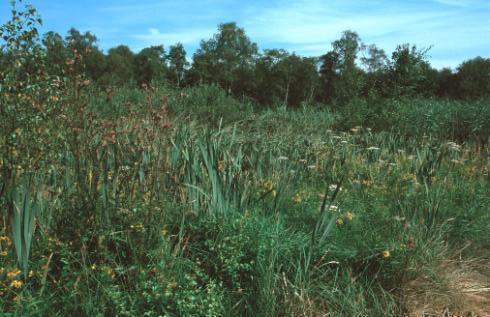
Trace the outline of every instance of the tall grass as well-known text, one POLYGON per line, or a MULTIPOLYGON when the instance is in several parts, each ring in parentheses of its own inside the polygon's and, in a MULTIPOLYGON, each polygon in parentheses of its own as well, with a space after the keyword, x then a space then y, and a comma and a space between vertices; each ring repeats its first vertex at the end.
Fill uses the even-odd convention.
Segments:
POLYGON ((309 108, 291 112, 281 108, 256 111, 235 101, 215 87, 200 87, 178 91, 160 87, 141 91, 125 88, 115 91, 111 99, 89 88, 68 100, 75 106, 67 120, 54 122, 59 134, 43 166, 19 174, 17 186, 8 185, 15 214, 3 214, 0 266, 0 304, 2 311, 14 315, 30 315, 211 316, 238 315, 251 316, 314 315, 349 316, 393 316, 407 313, 404 290, 407 283, 433 271, 456 250, 468 245, 465 256, 488 248, 489 165, 486 159, 488 138, 485 103, 467 104, 429 101, 394 102, 392 111, 383 119, 365 116, 361 122, 347 120, 349 108, 338 112, 309 108), (470 123, 459 126, 456 119, 464 117, 470 123), (479 114, 457 114, 479 110, 479 114))

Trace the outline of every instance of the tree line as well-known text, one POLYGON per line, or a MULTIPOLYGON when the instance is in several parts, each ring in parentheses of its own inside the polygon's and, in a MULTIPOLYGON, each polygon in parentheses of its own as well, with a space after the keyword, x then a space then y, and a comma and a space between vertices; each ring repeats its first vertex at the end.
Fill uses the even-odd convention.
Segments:
MULTIPOLYGON (((257 45, 246 34, 244 29, 232 22, 220 24, 216 33, 209 40, 202 40, 190 63, 183 45, 179 42, 166 50, 163 45, 147 47, 135 54, 128 46, 122 45, 109 49, 106 54, 99 49, 96 36, 90 32, 83 33, 73 28, 63 37, 55 32, 47 32, 38 47, 44 52, 49 71, 53 75, 64 76, 74 58, 78 59, 77 70, 93 82, 104 88, 131 84, 141 86, 158 82, 180 87, 204 84, 220 85, 227 93, 240 98, 249 98, 262 105, 282 104, 295 107, 305 103, 345 104, 356 98, 393 98, 419 96, 464 99, 477 99, 490 97, 490 58, 477 57, 463 62, 454 70, 447 68, 440 70, 432 68, 428 60, 428 49, 419 49, 414 45, 400 44, 390 56, 382 49, 373 44, 365 44, 356 32, 348 30, 343 32, 338 40, 332 41, 332 49, 320 57, 305 57, 280 49, 267 49, 260 52, 257 45)), ((10 52, 2 51, 0 57, 0 70, 13 62, 10 52)))

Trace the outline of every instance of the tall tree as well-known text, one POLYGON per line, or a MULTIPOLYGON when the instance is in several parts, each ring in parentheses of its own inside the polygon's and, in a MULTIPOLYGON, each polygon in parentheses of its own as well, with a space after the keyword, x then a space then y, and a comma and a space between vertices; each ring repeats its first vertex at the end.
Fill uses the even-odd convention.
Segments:
POLYGON ((335 88, 334 84, 336 83, 340 76, 338 70, 338 53, 331 51, 326 54, 320 57, 320 64, 321 62, 320 71, 320 78, 321 90, 319 94, 322 102, 330 103, 334 101, 335 97, 335 88))
POLYGON ((301 57, 294 54, 290 54, 284 50, 271 49, 273 50, 266 50, 262 56, 258 59, 256 64, 257 98, 260 102, 268 104, 280 103, 292 106, 297 106, 303 102, 312 100, 317 84, 318 77, 316 69, 316 59, 301 57))
POLYGON ((104 79, 105 84, 116 85, 123 85, 129 83, 134 80, 135 76, 134 71, 134 61, 135 57, 133 53, 130 48, 124 45, 119 45, 119 46, 109 49, 107 57, 107 71, 105 81, 104 79))
POLYGON ((427 53, 430 48, 420 50, 414 45, 404 44, 398 46, 392 55, 392 59, 390 72, 392 95, 396 97, 406 95, 414 95, 422 89, 420 89, 427 77, 430 69, 430 65, 427 61, 427 53))
POLYGON ((457 97, 459 92, 459 82, 457 74, 453 72, 453 70, 449 68, 443 68, 438 72, 437 85, 437 96, 441 97, 450 98, 457 97))
POLYGON ((362 47, 361 40, 357 33, 349 30, 342 32, 342 37, 332 43, 333 49, 337 54, 338 58, 338 64, 339 80, 334 85, 336 91, 337 99, 342 103, 347 102, 358 95, 360 91, 362 83, 361 78, 361 72, 356 63, 357 56, 362 47))
POLYGON ((99 49, 97 45, 97 40, 96 36, 89 32, 82 33, 72 27, 68 32, 68 35, 64 38, 71 53, 82 58, 82 64, 78 65, 81 67, 80 72, 84 72, 91 78, 96 81, 101 78, 106 70, 106 63, 105 56, 99 49))
POLYGON ((379 48, 374 44, 372 44, 363 48, 366 55, 360 58, 362 64, 366 72, 365 76, 365 80, 363 92, 364 96, 375 97, 382 95, 385 88, 385 84, 387 80, 387 76, 389 67, 389 61, 384 50, 379 48))
POLYGON ((364 47, 365 51, 366 51, 367 55, 361 57, 361 61, 365 68, 368 73, 375 73, 385 71, 389 65, 389 61, 384 50, 379 48, 374 44, 364 47))
POLYGON ((42 41, 44 46, 46 50, 46 54, 47 64, 51 73, 57 75, 62 75, 66 60, 70 54, 67 49, 67 45, 61 35, 55 32, 47 32, 43 37, 42 41))
POLYGON ((203 83, 218 83, 229 92, 232 92, 238 95, 250 90, 252 85, 253 69, 257 55, 257 45, 250 40, 246 35, 244 29, 237 27, 236 22, 219 24, 218 31, 213 37, 207 41, 201 41, 200 47, 193 56, 193 69, 194 77, 203 83), (243 79, 249 79, 244 82, 243 79))
POLYGON ((289 54, 283 49, 268 49, 257 59, 255 69, 255 77, 257 88, 254 96, 261 104, 270 105, 282 102, 285 91, 284 74, 282 74, 280 64, 289 54))
POLYGON ((343 32, 341 38, 332 43, 333 50, 325 55, 321 58, 322 64, 321 69, 322 77, 324 85, 323 90, 333 90, 333 95, 329 92, 325 94, 332 100, 339 103, 345 103, 359 95, 362 85, 362 71, 357 67, 356 62, 357 56, 362 47, 361 39, 356 32, 348 30, 343 32))
POLYGON ((464 98, 476 99, 490 96, 490 58, 475 57, 462 63, 458 68, 457 76, 459 81, 459 88, 460 96, 464 98))
POLYGON ((168 71, 170 81, 174 83, 177 87, 181 86, 184 79, 185 73, 189 63, 186 58, 186 51, 181 43, 177 43, 176 45, 170 46, 169 52, 167 56, 169 72, 168 71))
POLYGON ((135 74, 136 80, 139 85, 145 84, 149 84, 153 81, 160 81, 164 80, 166 72, 166 68, 165 59, 166 59, 165 52, 163 45, 158 46, 152 46, 148 48, 145 48, 138 53, 135 58, 135 74))

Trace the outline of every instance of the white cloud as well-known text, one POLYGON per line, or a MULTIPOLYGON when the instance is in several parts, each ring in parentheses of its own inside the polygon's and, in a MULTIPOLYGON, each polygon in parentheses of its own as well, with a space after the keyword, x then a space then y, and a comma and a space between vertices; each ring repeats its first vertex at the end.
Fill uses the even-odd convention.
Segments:
MULTIPOLYGON (((319 56, 331 49, 331 42, 341 36, 341 32, 348 29, 358 32, 363 41, 368 44, 374 43, 385 50, 389 56, 398 44, 408 43, 415 44, 420 48, 434 46, 429 52, 436 67, 442 66, 445 61, 447 66, 455 66, 461 62, 461 56, 470 54, 476 50, 484 52, 488 45, 481 41, 482 34, 490 34, 490 23, 484 23, 483 11, 464 14, 459 7, 449 7, 442 8, 426 2, 410 2, 402 5, 384 1, 375 5, 371 2, 361 4, 351 0, 341 1, 319 1, 293 0, 285 4, 252 12, 244 26, 249 36, 263 48, 280 47, 296 52, 302 55, 319 56)), ((476 2, 469 0, 457 1, 467 4, 476 2)), ((453 0, 438 0, 448 2, 453 0)))
POLYGON ((160 45, 164 44, 166 46, 172 45, 179 42, 185 45, 196 45, 202 39, 210 38, 215 31, 215 28, 197 28, 181 30, 174 32, 161 32, 156 28, 150 28, 146 33, 142 34, 137 34, 132 37, 140 42, 143 42, 141 46, 144 47, 150 45, 160 45))
POLYGON ((291 47, 299 48, 303 51, 315 52, 315 48, 324 52, 333 40, 339 38, 342 31, 349 29, 359 32, 360 36, 366 40, 383 38, 395 35, 409 29, 421 30, 437 26, 437 18, 445 14, 444 12, 398 12, 394 10, 386 10, 379 12, 366 12, 354 14, 349 11, 343 11, 333 5, 327 6, 324 2, 314 1, 296 1, 287 6, 272 8, 262 11, 252 18, 245 24, 245 28, 252 39, 262 42, 284 43, 291 47))

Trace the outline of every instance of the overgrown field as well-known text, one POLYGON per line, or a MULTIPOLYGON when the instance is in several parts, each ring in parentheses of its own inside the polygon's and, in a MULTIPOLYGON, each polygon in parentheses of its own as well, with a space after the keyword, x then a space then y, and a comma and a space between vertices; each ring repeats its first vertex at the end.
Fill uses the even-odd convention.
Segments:
MULTIPOLYGON (((76 85, 53 93, 43 101, 47 110, 44 119, 13 127, 12 133, 2 140, 1 167, 0 309, 4 316, 402 316, 423 310, 441 314, 444 309, 488 313, 490 266, 490 166, 489 157, 490 105, 484 102, 463 103, 426 100, 386 101, 378 104, 354 103, 334 112, 315 108, 292 111, 282 108, 255 112, 251 105, 231 99, 217 87, 199 87, 181 90, 158 88, 140 90, 123 88, 107 94, 76 85), (470 294, 481 297, 481 301, 466 300, 467 289, 458 288, 458 277, 477 274, 480 288, 470 294)), ((11 96, 18 102, 32 103, 32 96, 11 96)))

